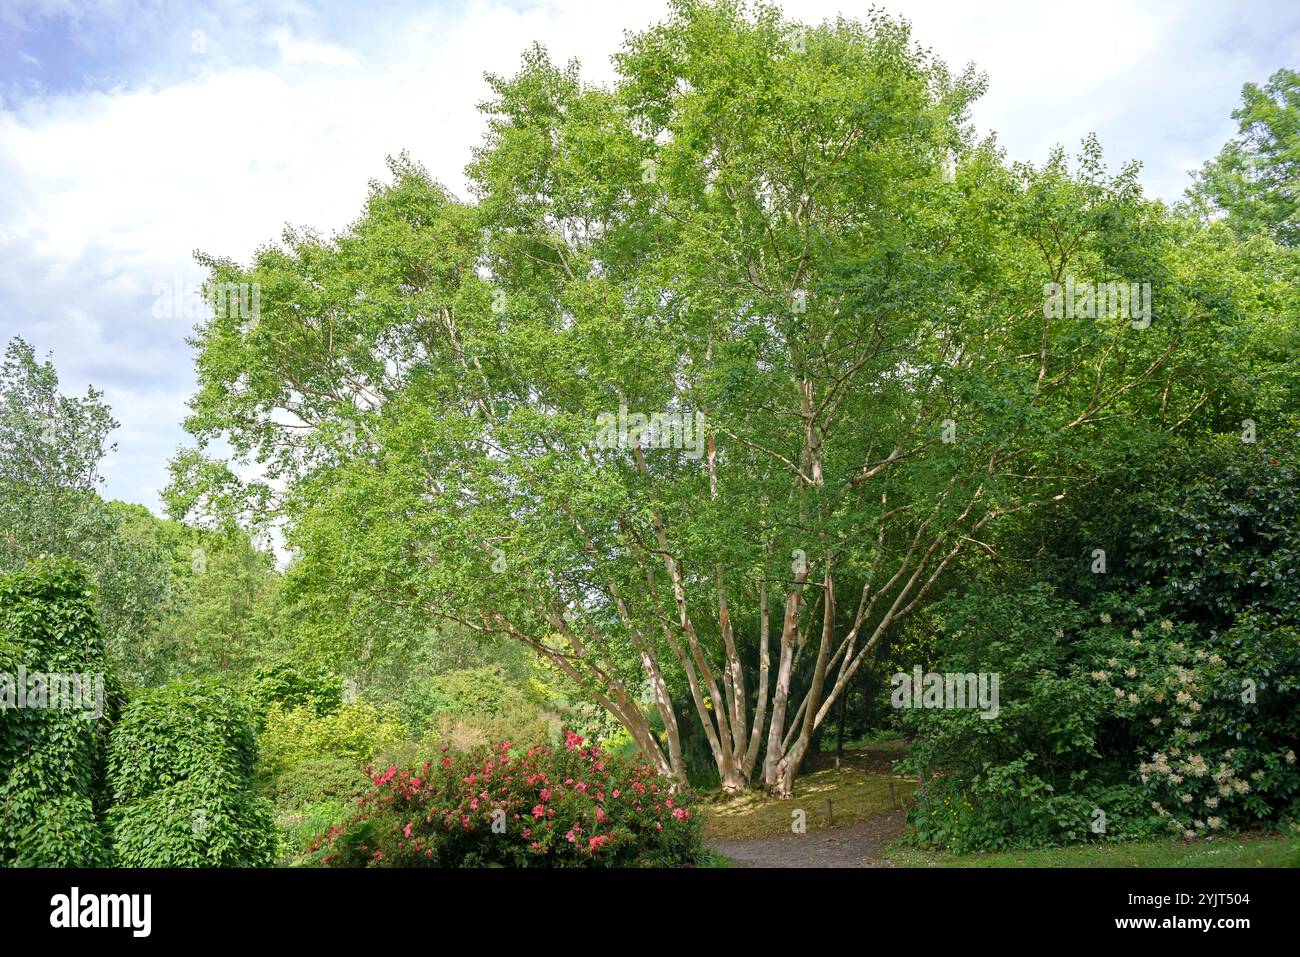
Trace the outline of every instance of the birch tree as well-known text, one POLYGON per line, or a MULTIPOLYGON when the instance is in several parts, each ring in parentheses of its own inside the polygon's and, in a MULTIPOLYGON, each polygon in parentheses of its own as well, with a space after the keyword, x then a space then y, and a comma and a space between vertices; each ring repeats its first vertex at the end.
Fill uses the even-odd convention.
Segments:
POLYGON ((815 733, 889 631, 919 607, 959 556, 992 554, 998 521, 1057 500, 1153 448, 1205 403, 1205 383, 1185 354, 1197 334, 1202 278, 1167 230, 1164 208, 1141 197, 1134 167, 1109 176, 1091 140, 1073 167, 1059 151, 1042 169, 1007 163, 993 140, 975 142, 966 113, 984 83, 971 69, 957 75, 914 44, 906 25, 883 16, 804 27, 765 7, 683 3, 661 24, 625 42, 610 86, 591 85, 535 48, 514 77, 492 77, 487 134, 470 167, 473 201, 457 200, 405 157, 394 161, 390 185, 376 184, 358 223, 332 239, 292 230, 246 265, 208 258, 213 283, 256 283, 261 292, 258 322, 217 315, 197 331, 199 389, 188 424, 201 446, 176 458, 173 496, 187 508, 231 509, 285 521, 289 540, 314 582, 525 644, 612 713, 655 766, 685 782, 684 737, 700 728, 725 789, 790 793, 815 733), (212 459, 202 446, 226 437, 234 461, 212 459))

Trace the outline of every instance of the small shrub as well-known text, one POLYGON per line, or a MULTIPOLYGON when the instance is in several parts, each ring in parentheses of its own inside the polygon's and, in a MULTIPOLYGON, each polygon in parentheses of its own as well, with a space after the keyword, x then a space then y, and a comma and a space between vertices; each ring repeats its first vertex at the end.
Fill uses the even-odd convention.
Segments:
POLYGON ((335 866, 550 867, 681 866, 701 859, 700 827, 693 798, 645 765, 614 758, 569 732, 562 750, 539 745, 516 757, 509 741, 467 752, 447 751, 414 769, 400 771, 394 765, 376 776, 351 819, 320 837, 312 850, 321 863, 335 866))
POLYGON ((334 800, 351 802, 370 785, 370 779, 358 763, 350 758, 324 756, 309 759, 284 771, 276 777, 273 787, 275 802, 279 807, 292 808, 334 800))
POLYGON ((490 726, 490 720, 510 716, 518 717, 538 710, 537 699, 511 684, 499 666, 491 665, 447 672, 406 688, 397 700, 397 712, 416 740, 431 730, 445 735, 459 718, 472 725, 490 726))
POLYGON ((381 752, 398 746, 405 736, 405 729, 398 720, 382 715, 372 704, 359 701, 343 705, 336 712, 321 715, 307 705, 286 710, 278 704, 273 704, 267 714, 264 729, 259 739, 264 770, 274 778, 317 758, 331 758, 349 761, 359 767, 373 760, 381 752))
POLYGON ((560 738, 559 718, 525 702, 509 704, 500 714, 440 714, 433 717, 421 744, 424 753, 430 753, 445 746, 454 751, 468 751, 495 741, 510 740, 524 740, 555 744, 560 738))

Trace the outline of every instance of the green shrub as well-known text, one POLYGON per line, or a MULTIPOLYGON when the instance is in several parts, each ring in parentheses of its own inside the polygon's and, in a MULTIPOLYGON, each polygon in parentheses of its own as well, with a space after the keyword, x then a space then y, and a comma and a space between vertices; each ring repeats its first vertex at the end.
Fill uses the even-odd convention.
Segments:
POLYGON ((1055 596, 1046 585, 1018 595, 971 592, 943 609, 951 635, 935 671, 997 671, 1000 676, 1000 709, 996 720, 983 720, 977 710, 911 710, 904 717, 917 739, 900 769, 925 776, 912 817, 918 840, 962 851, 1149 837, 1174 831, 1183 836, 1198 836, 1280 819, 1300 791, 1291 736, 1273 733, 1269 707, 1242 698, 1243 681, 1257 681, 1295 706, 1292 684, 1298 646, 1295 629, 1273 629, 1265 636, 1244 620, 1237 629, 1205 640, 1192 625, 1163 617, 1151 592, 1127 599, 1109 595, 1089 610, 1055 596))
POLYGON ((249 788, 226 788, 211 777, 197 776, 171 785, 114 810, 114 842, 119 863, 129 867, 225 867, 268 866, 274 862, 276 854, 275 826, 268 802, 255 796, 249 788))
POLYGON ((257 754, 249 707, 232 688, 204 679, 179 679, 161 687, 144 690, 131 700, 110 740, 109 765, 115 803, 128 803, 193 777, 216 776, 234 782, 246 779, 254 772, 257 754))
POLYGON ((445 746, 457 751, 468 751, 495 741, 508 740, 533 741, 554 744, 560 739, 560 718, 531 704, 521 701, 507 705, 501 713, 493 715, 463 714, 437 714, 430 719, 429 729, 418 746, 422 753, 431 753, 445 746))
POLYGON ((119 692, 106 671, 103 640, 96 619, 94 600, 84 570, 68 560, 41 560, 0 580, 0 866, 94 866, 104 863, 106 852, 102 815, 106 803, 103 762, 105 732, 115 714, 119 692), (63 700, 52 681, 46 688, 44 706, 17 707, 19 695, 34 689, 31 676, 78 676, 80 699, 63 700))
POLYGON ((362 700, 342 705, 335 713, 320 715, 312 707, 302 706, 287 710, 277 704, 272 705, 266 716, 264 729, 259 739, 264 771, 273 778, 315 759, 331 758, 349 761, 358 767, 373 760, 382 751, 396 747, 405 739, 405 727, 396 719, 382 715, 373 705, 362 700))
POLYGON ((1100 501, 1058 553, 1087 554, 1088 543, 1107 543, 1110 566, 1103 576, 1074 558, 1049 582, 1029 583, 1024 576, 974 578, 932 610, 943 631, 927 671, 1000 674, 1000 710, 996 720, 984 720, 976 710, 912 710, 903 719, 916 738, 911 757, 899 767, 922 777, 911 819, 919 841, 961 851, 1175 835, 1189 838, 1286 820, 1295 815, 1300 795, 1295 749, 1300 733, 1300 603, 1295 596, 1300 564, 1300 476, 1294 443, 1285 440, 1267 447, 1217 441, 1187 460, 1167 463, 1167 476, 1123 499, 1123 506, 1100 501))
POLYGON ((104 866, 108 861, 105 850, 104 833, 100 818, 90 800, 78 795, 63 795, 40 800, 32 807, 28 824, 16 834, 14 866, 65 867, 104 866))
POLYGON ((274 824, 268 802, 256 797, 250 786, 257 758, 250 711, 245 701, 226 686, 189 678, 144 691, 128 705, 110 740, 109 767, 115 805, 110 816, 115 848, 120 864, 133 867, 178 866, 264 866, 274 861, 274 824))
POLYGON ((508 711, 517 711, 528 703, 523 693, 509 682, 499 666, 489 665, 451 671, 405 688, 397 698, 397 712, 414 737, 418 737, 430 729, 437 720, 448 716, 471 719, 501 716, 508 711))
POLYGON ((331 756, 322 756, 308 759, 283 771, 274 779, 273 788, 275 802, 279 807, 294 808, 330 801, 353 801, 368 785, 371 779, 354 759, 331 756))

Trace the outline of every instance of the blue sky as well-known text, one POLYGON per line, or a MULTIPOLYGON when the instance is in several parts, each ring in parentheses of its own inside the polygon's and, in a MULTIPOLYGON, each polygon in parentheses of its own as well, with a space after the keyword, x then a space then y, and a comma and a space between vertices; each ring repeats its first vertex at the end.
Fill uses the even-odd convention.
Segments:
MULTIPOLYGON (((67 391, 102 388, 123 426, 114 435, 118 448, 105 464, 106 494, 158 509, 168 459, 186 439, 179 425, 194 381, 187 337, 194 320, 156 315, 157 289, 200 281, 193 250, 244 259, 290 224, 337 230, 356 217, 369 179, 384 175, 384 157, 406 149, 452 189, 464 192, 463 170, 483 125, 474 105, 486 94, 483 72, 511 72, 526 46, 540 40, 556 59, 579 58, 589 79, 605 80, 624 30, 642 28, 662 16, 664 3, 536 2, 313 3, 306 0, 217 3, 41 0, 0 0, 0 341, 19 334, 53 357, 67 391)), ((989 91, 973 112, 980 132, 996 132, 1010 159, 1042 162, 1055 143, 1073 150, 1088 132, 1097 132, 1112 166, 1136 158, 1149 194, 1176 199, 1193 171, 1231 135, 1241 85, 1300 64, 1300 5, 1290 2, 966 2, 962 0, 883 0, 879 5, 912 21, 915 38, 958 68, 971 61, 989 76, 989 91)), ((867 14, 866 0, 790 0, 785 10, 806 21, 867 14)))

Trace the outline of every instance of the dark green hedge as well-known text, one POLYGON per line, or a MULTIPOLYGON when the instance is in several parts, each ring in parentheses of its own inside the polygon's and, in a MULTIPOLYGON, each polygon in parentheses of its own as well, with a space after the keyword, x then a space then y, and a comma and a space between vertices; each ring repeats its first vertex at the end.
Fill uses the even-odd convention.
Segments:
POLYGON ((41 560, 0 579, 0 672, 6 677, 0 698, 7 707, 0 707, 0 866, 96 866, 109 862, 102 819, 107 804, 103 758, 106 735, 121 694, 107 673, 103 639, 94 612, 93 596, 84 570, 68 560, 41 560), (93 688, 96 675, 102 683, 101 716, 79 708, 16 707, 20 668, 28 673, 87 675, 93 688))

